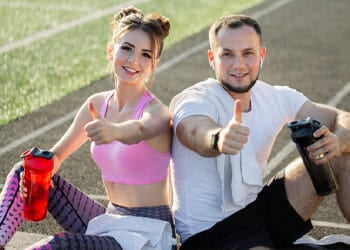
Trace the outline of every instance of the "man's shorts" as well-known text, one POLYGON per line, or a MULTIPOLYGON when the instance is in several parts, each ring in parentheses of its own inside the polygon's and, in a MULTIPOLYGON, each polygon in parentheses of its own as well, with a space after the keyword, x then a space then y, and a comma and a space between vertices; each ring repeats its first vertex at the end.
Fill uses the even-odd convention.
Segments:
POLYGON ((304 221, 290 204, 287 198, 284 182, 284 171, 280 171, 268 184, 265 185, 255 201, 227 218, 219 222, 209 229, 192 236, 185 241, 180 249, 248 249, 255 246, 264 246, 272 248, 283 248, 302 236, 312 229, 312 225, 310 220, 304 221))

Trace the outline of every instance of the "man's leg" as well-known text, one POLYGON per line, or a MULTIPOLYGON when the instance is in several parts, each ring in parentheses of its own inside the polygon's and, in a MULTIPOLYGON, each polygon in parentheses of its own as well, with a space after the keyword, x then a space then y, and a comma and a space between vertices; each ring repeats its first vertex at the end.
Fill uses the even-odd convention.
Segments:
MULTIPOLYGON (((312 183, 309 175, 303 164, 301 159, 297 159, 287 166, 285 174, 285 181, 287 196, 291 204, 301 217, 305 220, 310 219, 322 202, 323 198, 317 195, 312 183)), ((336 193, 339 207, 346 219, 350 222, 350 197, 347 190, 350 184, 350 154, 345 154, 336 158, 331 161, 333 169, 338 185, 338 189, 336 193)))
POLYGON ((336 178, 338 182, 338 189, 336 194, 339 207, 347 221, 350 222, 350 197, 349 193, 350 183, 350 154, 345 154, 340 157, 334 158, 332 161, 333 168, 336 178))
POLYGON ((324 198, 317 195, 309 175, 300 158, 298 158, 291 163, 286 167, 285 174, 285 185, 286 189, 287 197, 289 201, 292 206, 296 211, 305 221, 311 218, 321 203, 324 198))

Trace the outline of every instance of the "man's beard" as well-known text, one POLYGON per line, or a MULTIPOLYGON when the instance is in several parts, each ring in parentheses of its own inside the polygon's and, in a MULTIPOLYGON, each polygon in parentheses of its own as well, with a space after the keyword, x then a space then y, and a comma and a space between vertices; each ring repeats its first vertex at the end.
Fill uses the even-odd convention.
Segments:
POLYGON ((222 81, 220 81, 224 88, 228 91, 236 93, 247 93, 255 84, 259 77, 259 72, 257 76, 254 80, 252 80, 248 86, 241 87, 237 87, 233 86, 226 82, 222 81))

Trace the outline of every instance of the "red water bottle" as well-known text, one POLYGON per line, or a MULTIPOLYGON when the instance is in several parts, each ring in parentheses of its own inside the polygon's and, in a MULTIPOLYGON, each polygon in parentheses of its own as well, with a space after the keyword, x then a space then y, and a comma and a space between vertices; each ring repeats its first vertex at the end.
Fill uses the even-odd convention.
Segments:
POLYGON ((23 183, 27 190, 27 197, 23 199, 25 200, 24 209, 23 215, 26 220, 35 221, 39 221, 45 218, 47 210, 48 200, 49 191, 51 183, 50 183, 52 171, 54 166, 53 152, 49 151, 41 150, 35 147, 30 150, 23 152, 21 156, 23 159, 24 172, 23 183))

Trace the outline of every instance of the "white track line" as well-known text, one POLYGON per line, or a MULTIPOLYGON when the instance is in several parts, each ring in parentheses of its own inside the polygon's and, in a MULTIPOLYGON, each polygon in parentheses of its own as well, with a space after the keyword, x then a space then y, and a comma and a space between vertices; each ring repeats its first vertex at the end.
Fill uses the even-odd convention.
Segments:
MULTIPOLYGON (((272 171, 277 168, 279 164, 283 161, 285 157, 292 153, 295 149, 295 144, 291 141, 281 149, 269 162, 267 167, 265 171, 265 177, 271 174, 272 171)), ((328 105, 336 107, 343 98, 350 93, 350 81, 348 81, 341 90, 337 92, 335 96, 327 103, 328 105)))
POLYGON ((44 10, 65 11, 85 12, 92 11, 93 9, 89 7, 76 6, 68 5, 48 4, 29 3, 25 2, 17 2, 9 1, 7 2, 0 2, 0 7, 10 8, 23 9, 44 10))
MULTIPOLYGON (((66 115, 50 123, 43 127, 39 128, 23 137, 13 141, 13 142, 0 149, 0 156, 9 151, 15 148, 23 143, 28 141, 47 132, 48 130, 52 129, 73 118, 77 110, 74 110, 66 115)), ((175 65, 181 61, 184 60, 191 55, 208 46, 208 42, 206 41, 189 49, 178 55, 172 59, 161 64, 158 68, 156 73, 159 73, 168 69, 175 65)), ((271 12, 284 5, 292 0, 282 0, 275 3, 259 11, 252 15, 255 18, 259 18, 270 13, 271 12)))
POLYGON ((54 128, 57 127, 62 124, 73 118, 76 113, 79 110, 77 109, 69 113, 40 128, 31 132, 24 136, 16 140, 2 148, 0 148, 0 156, 5 153, 17 147, 30 140, 40 136, 41 135, 54 128))
MULTIPOLYGON (((163 70, 168 68, 184 60, 191 55, 205 48, 208 48, 210 42, 206 41, 196 45, 189 49, 189 50, 185 51, 172 59, 164 63, 159 66, 157 72, 163 71, 163 70)), ((258 11, 251 15, 256 19, 260 18, 264 16, 290 2, 292 0, 281 0, 259 11, 258 11)))
POLYGON ((108 201, 108 197, 105 195, 99 195, 93 194, 89 194, 88 196, 93 199, 96 200, 103 200, 108 201))
MULTIPOLYGON (((42 127, 35 130, 27 135, 15 140, 11 143, 1 148, 0 149, 0 156, 30 140, 35 138, 60 125, 72 119, 76 113, 78 109, 72 111, 66 115, 42 127)), ((193 54, 208 46, 208 41, 204 42, 190 48, 172 59, 163 63, 161 63, 157 69, 157 73, 159 73, 166 70, 192 55, 193 54)), ((282 0, 275 3, 251 15, 257 19, 262 17, 290 2, 292 0, 282 0)), ((117 7, 112 7, 107 10, 110 11, 117 7)), ((4 184, 0 184, 0 188, 2 188, 4 184)), ((142 0, 137 2, 143 2, 142 0)), ((0 49, 0 55, 1 53, 1 47, 0 49)))
POLYGON ((88 15, 84 15, 83 17, 61 24, 54 28, 38 32, 24 38, 4 45, 0 47, 0 54, 8 52, 14 49, 28 45, 38 40, 47 38, 72 28, 76 26, 84 24, 98 19, 105 16, 113 14, 116 10, 122 7, 130 5, 134 5, 150 1, 151 0, 135 0, 125 3, 121 4, 108 8, 100 10, 95 11, 88 15))
MULTIPOLYGON (((74 110, 65 116, 58 119, 47 125, 38 129, 27 135, 0 149, 0 156, 5 153, 15 148, 25 142, 38 136, 39 136, 49 130, 54 128, 67 121, 73 118, 77 110, 74 110)), ((176 57, 162 64, 158 67, 157 74, 167 69, 185 59, 191 55, 201 50, 208 46, 208 41, 201 43, 180 54, 176 57)), ((277 2, 266 8, 253 14, 252 17, 257 19, 262 17, 290 2, 292 0, 283 0, 278 2, 277 2)), ((288 149, 285 149, 295 145, 287 146, 292 143, 288 143, 279 153, 271 160, 267 169, 270 173, 284 158, 284 157, 290 153, 288 149)), ((342 99, 345 96, 349 93, 350 89, 350 81, 345 86, 342 91, 338 92, 335 97, 330 100, 329 105, 336 106, 342 99)), ((315 226, 326 227, 330 227, 346 229, 350 229, 350 225, 346 224, 335 223, 319 221, 312 221, 315 226)), ((89 194, 91 198, 103 200, 108 200, 107 196, 103 195, 99 195, 89 194)), ((4 53, 2 48, 0 48, 0 54, 4 53)), ((0 184, 0 188, 2 188, 4 184, 0 184)), ((76 26, 74 25, 69 28, 76 26)), ((54 33, 57 34, 58 32, 54 33)))
POLYGON ((333 228, 344 229, 350 230, 350 224, 341 223, 337 223, 322 221, 312 220, 312 223, 314 226, 323 227, 333 228))

